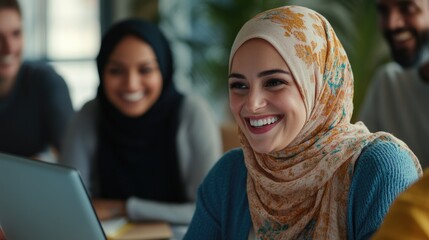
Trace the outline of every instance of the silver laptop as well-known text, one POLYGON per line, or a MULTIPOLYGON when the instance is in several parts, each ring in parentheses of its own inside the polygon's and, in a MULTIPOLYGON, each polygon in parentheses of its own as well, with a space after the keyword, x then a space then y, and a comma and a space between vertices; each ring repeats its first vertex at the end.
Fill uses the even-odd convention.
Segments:
POLYGON ((7 240, 78 240, 91 240, 106 239, 104 232, 94 210, 88 194, 77 170, 59 165, 0 153, 0 223, 7 240))

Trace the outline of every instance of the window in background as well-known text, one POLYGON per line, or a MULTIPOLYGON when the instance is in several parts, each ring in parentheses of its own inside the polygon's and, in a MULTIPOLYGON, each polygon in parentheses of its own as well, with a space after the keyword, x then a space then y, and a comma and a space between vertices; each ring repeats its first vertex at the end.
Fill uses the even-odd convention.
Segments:
MULTIPOLYGON (((170 41, 175 59, 176 68, 175 77, 175 82, 179 90, 199 95, 206 99, 216 114, 216 121, 221 124, 227 116, 225 111, 228 97, 218 97, 212 93, 213 89, 210 84, 211 78, 206 74, 202 74, 197 68, 209 67, 203 58, 197 58, 199 54, 203 54, 216 47, 209 44, 215 41, 219 38, 220 33, 212 30, 213 29, 202 16, 206 11, 205 5, 207 5, 206 1, 192 0, 159 0, 159 25, 167 36, 170 41), (204 45, 204 49, 200 47, 204 45)), ((227 62, 227 58, 221 60, 227 62)), ((226 83, 221 86, 226 87, 226 83)), ((226 77, 222 76, 221 80, 226 77)), ((227 73, 223 72, 220 75, 227 73)), ((227 111, 230 111, 228 106, 227 111)))
POLYGON ((20 3, 22 7, 24 23, 25 45, 24 56, 26 60, 40 60, 49 62, 67 82, 70 92, 74 107, 77 111, 87 101, 94 98, 98 84, 98 75, 95 62, 95 59, 99 49, 100 39, 99 0, 71 0, 67 1, 49 0, 32 0, 34 1, 21 0, 20 3))

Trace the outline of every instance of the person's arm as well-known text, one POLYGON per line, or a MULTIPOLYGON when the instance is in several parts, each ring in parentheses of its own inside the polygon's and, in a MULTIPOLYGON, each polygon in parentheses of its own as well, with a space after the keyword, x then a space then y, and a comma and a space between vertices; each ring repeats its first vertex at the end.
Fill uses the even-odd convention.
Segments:
POLYGON ((165 221, 174 224, 189 224, 195 209, 195 203, 183 203, 179 204, 158 202, 132 197, 126 200, 126 210, 128 218, 135 221, 150 220, 165 221))
POLYGON ((60 152, 59 163, 65 165, 78 169, 81 176, 85 184, 91 195, 96 195, 97 190, 91 180, 91 167, 93 166, 96 144, 96 119, 97 105, 96 101, 90 101, 83 106, 81 110, 74 115, 67 129, 62 145, 62 151, 60 152))
POLYGON ((180 151, 181 165, 182 173, 187 191, 188 198, 193 202, 196 200, 197 190, 206 175, 219 159, 222 155, 222 142, 220 133, 220 126, 216 123, 214 114, 211 110, 211 108, 202 98, 195 96, 186 97, 181 116, 183 120, 183 124, 179 131, 179 136, 178 143, 180 148, 187 150, 180 151))
POLYGON ((355 169, 349 193, 348 218, 348 239, 369 239, 378 228, 382 222, 391 204, 395 198, 411 184, 418 179, 418 172, 411 157, 407 153, 394 143, 386 142, 380 142, 365 148, 356 163, 355 169))
POLYGON ((125 202, 124 200, 108 199, 93 198, 92 200, 92 204, 96 212, 97 216, 101 221, 119 217, 125 217, 126 215, 126 207, 125 202))
POLYGON ((248 239, 252 223, 247 198, 246 186, 247 182, 247 171, 244 162, 243 152, 239 149, 234 149, 224 154, 223 156, 210 171, 198 190, 197 203, 196 210, 184 239, 248 239))
POLYGON ((215 122, 214 117, 208 105, 200 99, 192 97, 193 98, 186 97, 182 105, 180 114, 181 118, 177 139, 180 165, 185 186, 189 202, 181 204, 172 204, 146 200, 133 197, 128 199, 126 205, 128 217, 133 220, 161 220, 178 224, 189 224, 195 209, 195 201, 197 189, 207 173, 221 155, 221 141, 219 129, 215 122))
POLYGON ((44 85, 43 101, 43 116, 44 132, 49 143, 55 153, 61 152, 61 143, 69 123, 74 113, 74 111, 67 84, 59 74, 55 72, 53 68, 49 66, 43 68, 41 67, 34 71, 39 71, 42 82, 44 85))
MULTIPOLYGON (((227 198, 229 189, 223 189, 229 186, 223 182, 229 180, 229 174, 232 171, 231 168, 236 165, 232 165, 232 163, 236 159, 227 158, 228 153, 219 160, 204 180, 198 190, 196 210, 184 239, 222 239, 222 224, 229 224, 226 222, 222 222, 222 217, 220 216, 232 217, 232 213, 228 214, 223 211, 222 204, 228 202, 227 198)), ((235 206, 239 208, 243 206, 235 206)), ((226 206, 223 206, 226 210, 226 206)))
POLYGON ((189 227, 184 238, 189 240, 196 239, 205 239, 209 240, 222 239, 221 234, 221 221, 218 217, 220 213, 216 213, 216 207, 214 206, 219 206, 220 202, 215 202, 213 197, 217 197, 212 192, 210 185, 214 182, 216 177, 208 177, 208 178, 198 191, 197 206, 191 223, 189 227))

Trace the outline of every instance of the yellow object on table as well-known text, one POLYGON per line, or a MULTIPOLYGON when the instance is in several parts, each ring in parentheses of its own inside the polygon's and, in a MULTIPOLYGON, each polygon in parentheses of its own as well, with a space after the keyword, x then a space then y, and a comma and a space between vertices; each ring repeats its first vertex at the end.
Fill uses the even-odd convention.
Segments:
POLYGON ((107 240, 134 240, 157 239, 169 239, 173 237, 172 229, 168 223, 164 222, 130 222, 124 218, 115 219, 104 221, 102 221, 103 228, 107 236, 107 240))

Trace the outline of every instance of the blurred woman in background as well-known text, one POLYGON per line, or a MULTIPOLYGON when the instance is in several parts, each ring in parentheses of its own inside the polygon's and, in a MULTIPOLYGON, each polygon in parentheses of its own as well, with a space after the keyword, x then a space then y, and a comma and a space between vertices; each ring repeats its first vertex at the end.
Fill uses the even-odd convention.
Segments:
POLYGON ((124 215, 133 220, 159 220, 182 224, 189 223, 195 208, 194 204, 197 187, 222 152, 220 133, 213 114, 207 104, 197 96, 185 95, 177 91, 173 83, 173 59, 169 44, 158 27, 148 22, 137 19, 127 19, 112 26, 103 37, 97 60, 100 82, 96 98, 86 103, 73 119, 63 145, 64 149, 61 156, 61 162, 79 169, 83 179, 93 198, 93 202, 99 218, 103 220, 124 215))

